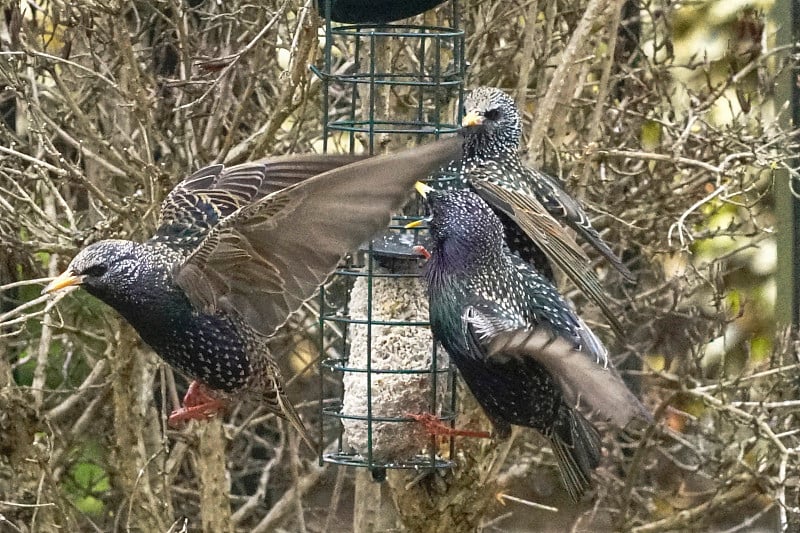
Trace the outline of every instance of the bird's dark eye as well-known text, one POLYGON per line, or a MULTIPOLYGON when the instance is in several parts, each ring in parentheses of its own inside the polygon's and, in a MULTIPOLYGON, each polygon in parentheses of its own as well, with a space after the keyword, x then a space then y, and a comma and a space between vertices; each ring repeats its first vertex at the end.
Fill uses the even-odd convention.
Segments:
POLYGON ((495 121, 499 119, 501 115, 501 111, 497 108, 493 108, 486 111, 484 114, 485 119, 492 120, 490 121, 495 121))
POLYGON ((107 265, 100 263, 91 266, 84 270, 82 274, 86 276, 93 277, 100 277, 107 272, 107 265))

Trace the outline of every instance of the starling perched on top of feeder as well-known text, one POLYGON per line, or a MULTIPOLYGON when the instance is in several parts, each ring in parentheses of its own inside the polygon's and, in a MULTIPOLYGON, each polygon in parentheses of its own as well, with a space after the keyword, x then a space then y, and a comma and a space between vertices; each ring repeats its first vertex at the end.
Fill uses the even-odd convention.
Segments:
POLYGON ((230 399, 246 397, 263 402, 268 409, 288 419, 313 449, 317 448, 283 391, 280 373, 268 350, 267 339, 316 291, 345 255, 388 224, 391 213, 402 206, 415 179, 422 178, 458 154, 458 139, 448 139, 394 154, 375 157, 344 166, 351 159, 334 156, 291 157, 227 167, 218 164, 200 170, 177 185, 164 201, 158 228, 152 238, 144 243, 108 239, 88 246, 75 257, 64 272, 43 289, 47 293, 77 285, 116 309, 163 359, 195 380, 184 400, 185 407, 172 414, 170 423, 211 416, 221 410, 230 399), (321 172, 274 193, 275 186, 321 172))
POLYGON ((616 316, 608 307, 605 295, 585 253, 565 230, 564 225, 573 229, 602 255, 628 280, 634 280, 633 275, 594 229, 580 204, 565 191, 555 179, 524 164, 518 154, 522 123, 520 114, 513 100, 498 88, 480 87, 472 91, 465 99, 462 123, 464 139, 463 154, 461 161, 461 178, 485 200, 489 203, 504 223, 508 243, 512 250, 547 274, 548 264, 541 256, 541 252, 567 274, 578 287, 600 307, 617 333, 621 335, 621 326, 616 316))
POLYGON ((553 284, 527 263, 511 252, 504 241, 502 223, 486 202, 470 190, 442 192, 419 183, 416 188, 426 197, 431 211, 430 230, 432 242, 424 274, 428 289, 431 326, 435 337, 447 350, 465 382, 492 422, 498 437, 509 436, 512 424, 535 428, 551 441, 566 488, 576 501, 590 486, 590 474, 600 461, 600 441, 597 431, 585 416, 602 419, 623 428, 634 418, 649 419, 650 415, 613 369, 604 346, 559 294, 553 284))

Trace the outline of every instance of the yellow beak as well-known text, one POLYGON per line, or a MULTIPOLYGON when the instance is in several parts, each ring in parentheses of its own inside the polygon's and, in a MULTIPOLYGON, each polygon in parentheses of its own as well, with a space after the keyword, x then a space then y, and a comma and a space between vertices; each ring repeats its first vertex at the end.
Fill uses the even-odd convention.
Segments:
POLYGON ((467 127, 478 126, 483 124, 483 117, 474 111, 469 111, 462 119, 462 127, 467 127))
MULTIPOLYGON (((417 192, 424 198, 426 198, 429 192, 433 191, 433 188, 422 182, 421 181, 417 181, 414 186, 417 192)), ((404 229, 412 229, 421 227, 425 224, 426 220, 421 218, 420 220, 416 220, 409 223, 404 226, 404 229)))
POLYGON ((419 194, 424 198, 426 198, 428 193, 433 190, 431 187, 422 182, 418 181, 417 181, 414 186, 414 187, 419 194))
POLYGON ((49 294, 63 289, 68 287, 80 285, 83 281, 83 277, 74 275, 69 269, 54 279, 42 290, 42 294, 49 294))

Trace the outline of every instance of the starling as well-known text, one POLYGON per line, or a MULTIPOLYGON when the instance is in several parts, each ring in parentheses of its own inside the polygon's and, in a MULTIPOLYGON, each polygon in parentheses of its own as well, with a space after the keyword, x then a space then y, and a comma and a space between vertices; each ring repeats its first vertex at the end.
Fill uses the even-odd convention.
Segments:
POLYGON ((162 358, 194 380, 184 401, 185 406, 170 417, 170 423, 212 416, 234 398, 246 397, 260 401, 272 412, 287 418, 313 450, 317 448, 283 391, 280 372, 267 347, 267 340, 315 292, 346 254, 388 224, 391 213, 401 207, 413 182, 433 171, 459 153, 459 140, 452 138, 395 154, 370 158, 345 166, 349 157, 310 156, 282 158, 233 166, 214 165, 201 169, 177 185, 165 198, 155 236, 143 243, 120 240, 104 240, 88 246, 73 259, 66 270, 42 291, 48 293, 77 284, 118 311, 138 332, 143 340, 162 358), (275 192, 276 188, 293 181, 298 183, 275 192))
POLYGON ((601 342, 573 311, 551 282, 509 249, 503 238, 503 224, 487 203, 470 190, 443 192, 419 183, 416 188, 427 199, 431 213, 430 225, 431 247, 424 272, 428 293, 431 325, 434 336, 448 352, 464 380, 492 423, 497 437, 508 437, 512 425, 532 427, 548 438, 553 448, 564 484, 575 501, 590 487, 590 474, 600 461, 600 441, 597 431, 586 416, 600 418, 623 428, 635 418, 649 419, 649 414, 616 373, 601 342))
POLYGON ((555 179, 542 172, 524 165, 518 153, 522 123, 520 114, 513 100, 500 89, 479 86, 466 97, 462 122, 464 141, 460 171, 461 179, 491 205, 504 223, 509 247, 546 274, 550 264, 541 256, 541 252, 567 274, 578 287, 599 306, 618 335, 622 335, 622 328, 616 316, 608 307, 605 294, 586 254, 565 230, 564 226, 571 228, 603 255, 627 280, 634 281, 634 276, 603 240, 591 224, 580 204, 565 191, 555 179))

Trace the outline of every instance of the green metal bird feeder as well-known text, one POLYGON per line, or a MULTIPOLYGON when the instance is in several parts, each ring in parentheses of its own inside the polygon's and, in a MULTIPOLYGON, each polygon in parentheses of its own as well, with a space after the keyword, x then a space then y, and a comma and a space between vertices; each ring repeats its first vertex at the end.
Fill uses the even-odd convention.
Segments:
MULTIPOLYGON (((426 293, 419 277, 418 257, 410 250, 420 237, 415 230, 403 230, 405 224, 422 216, 422 204, 417 200, 402 214, 395 216, 387 233, 364 246, 345 267, 338 270, 321 290, 320 310, 321 394, 321 437, 333 426, 339 427, 338 441, 320 456, 323 462, 371 468, 374 476, 386 468, 434 469, 452 466, 453 441, 441 445, 408 414, 430 413, 447 422, 455 417, 455 381, 446 353, 434 344, 429 327, 426 293)), ((324 65, 312 69, 322 80, 324 151, 372 154, 395 150, 457 131, 455 120, 460 111, 465 76, 464 33, 459 27, 459 7, 456 0, 444 5, 434 14, 446 22, 442 25, 337 25, 330 20, 330 0, 323 1, 320 8, 325 24, 324 65)), ((436 179, 455 179, 444 175, 436 179)))

